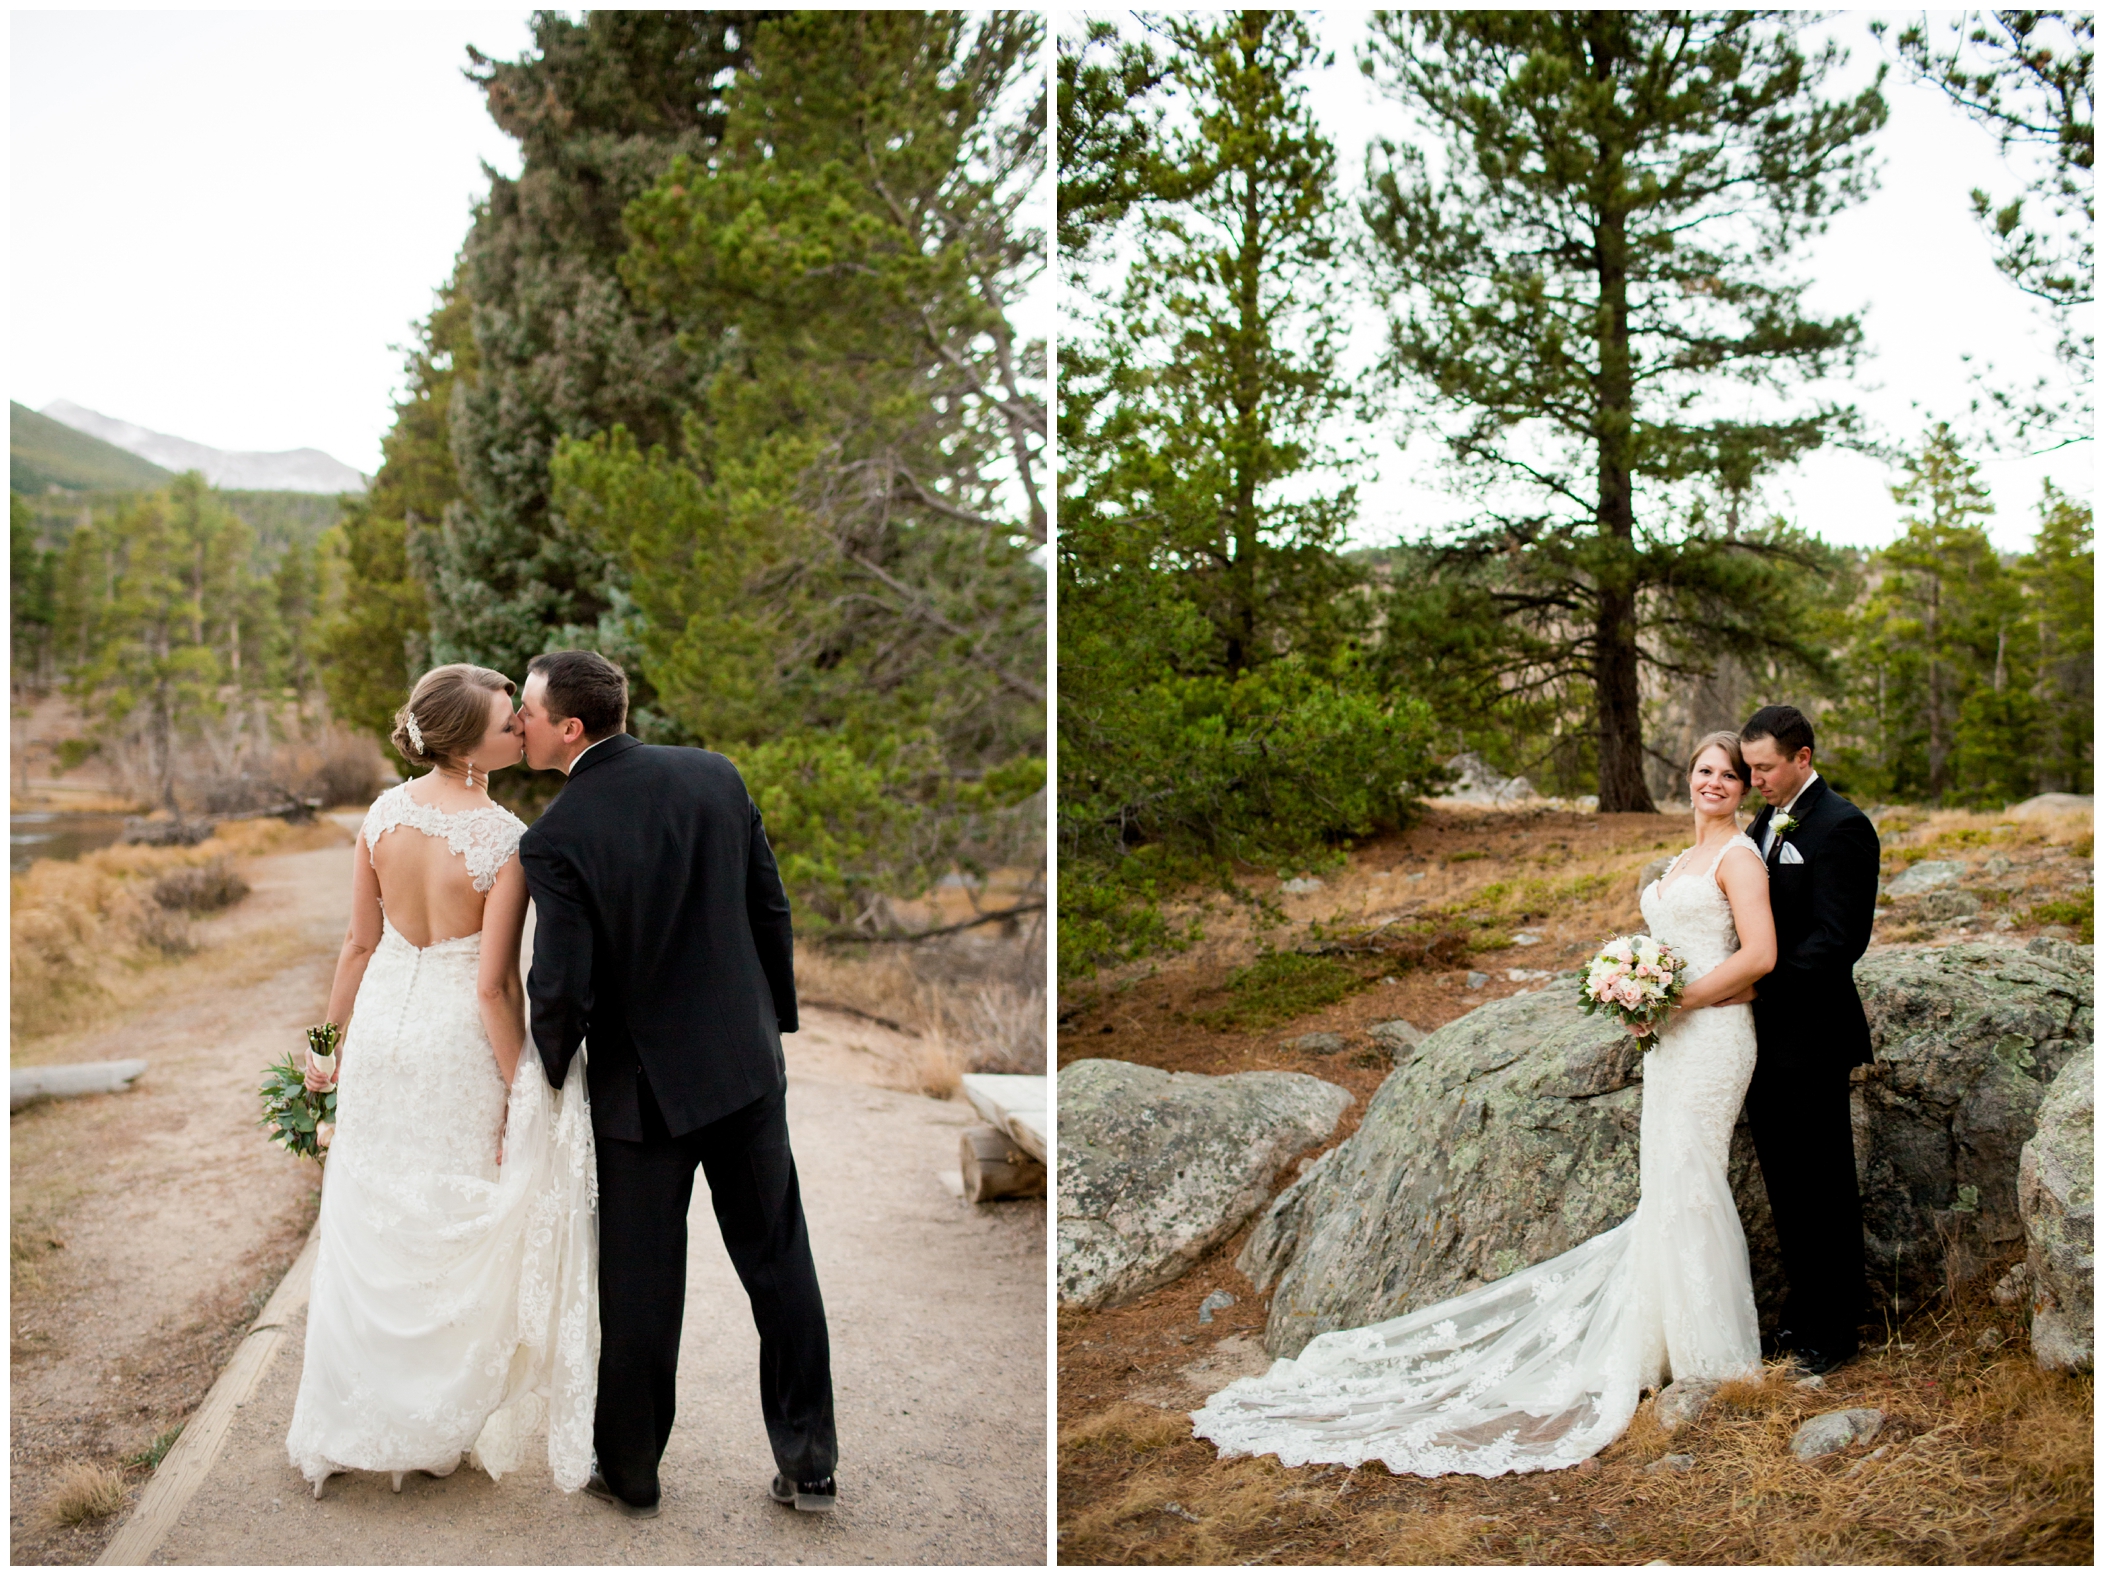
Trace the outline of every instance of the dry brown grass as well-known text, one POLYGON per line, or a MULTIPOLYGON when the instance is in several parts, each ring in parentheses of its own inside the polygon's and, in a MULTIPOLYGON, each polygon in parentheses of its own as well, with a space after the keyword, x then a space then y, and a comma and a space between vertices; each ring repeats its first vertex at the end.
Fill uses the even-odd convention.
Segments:
POLYGON ((1669 1437, 1646 1400, 1624 1436, 1594 1461, 1564 1472, 1494 1479, 1395 1477, 1379 1466, 1283 1468, 1274 1457, 1221 1460, 1190 1435, 1184 1412, 1112 1398, 1092 1410, 1069 1402, 1069 1367, 1094 1361, 1094 1385, 1121 1362, 1116 1350, 1089 1357, 1081 1343, 1112 1329, 1116 1314, 1062 1317, 1061 1548, 1064 1564, 1209 1563, 1843 1564, 2090 1563, 2092 1552, 2092 1380, 2040 1373, 2007 1316, 1972 1292, 1967 1303, 1921 1314, 1893 1339, 1807 1391, 1776 1365, 1758 1381, 1726 1386, 1703 1418, 1669 1437), (1804 1418, 1850 1406, 1877 1406, 1888 1419, 1877 1439, 1808 1465, 1789 1455, 1788 1441, 1804 1418), (1668 1450, 1695 1456, 1688 1473, 1642 1471, 1668 1450), (2001 1344, 1982 1350, 1990 1328, 2001 1344))
POLYGON ((11 881, 11 1022, 15 1035, 35 1036, 83 1026, 113 1008, 120 985, 151 964, 195 950, 187 920, 154 899, 155 885, 185 872, 206 870, 227 861, 342 841, 341 830, 331 826, 292 827, 273 819, 230 823, 208 840, 188 849, 118 845, 90 852, 75 860, 39 860, 11 881))
POLYGON ((79 1460, 66 1468, 44 1505, 44 1515, 51 1525, 72 1526, 112 1515, 123 1509, 126 1503, 126 1484, 122 1473, 79 1460))
POLYGON ((1041 972, 1032 977, 1033 958, 1042 960, 1041 944, 1024 939, 992 939, 948 947, 800 948, 796 959, 799 998, 815 1006, 848 1011, 908 1037, 897 1086, 942 1099, 954 1097, 966 1072, 1041 1072, 1045 1070, 1045 1003, 1041 972))

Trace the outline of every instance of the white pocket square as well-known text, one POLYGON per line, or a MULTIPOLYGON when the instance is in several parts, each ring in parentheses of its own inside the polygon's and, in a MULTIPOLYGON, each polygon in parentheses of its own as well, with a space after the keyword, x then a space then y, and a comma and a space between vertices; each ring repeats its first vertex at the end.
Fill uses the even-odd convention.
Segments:
POLYGON ((1778 863, 1785 865, 1802 865, 1804 861, 1802 855, 1795 846, 1786 842, 1782 845, 1778 858, 1778 863))

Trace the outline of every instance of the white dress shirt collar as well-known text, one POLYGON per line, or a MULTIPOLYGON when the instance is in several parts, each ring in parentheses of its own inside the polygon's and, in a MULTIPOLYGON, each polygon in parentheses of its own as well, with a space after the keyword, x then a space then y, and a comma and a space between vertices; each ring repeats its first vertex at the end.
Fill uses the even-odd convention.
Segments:
MULTIPOLYGON (((607 741, 603 738, 590 744, 582 750, 563 768, 566 776, 574 772, 575 767, 591 749, 607 741)), ((616 735, 608 735, 608 739, 616 735)))

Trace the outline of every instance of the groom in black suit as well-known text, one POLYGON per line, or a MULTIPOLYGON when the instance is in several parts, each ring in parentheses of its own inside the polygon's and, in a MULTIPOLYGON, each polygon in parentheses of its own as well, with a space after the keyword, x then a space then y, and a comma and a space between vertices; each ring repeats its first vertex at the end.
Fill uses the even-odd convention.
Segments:
POLYGON ((625 733, 626 675, 598 653, 562 650, 532 659, 521 702, 529 766, 566 772, 566 787, 521 839, 520 856, 538 918, 529 987, 533 1039, 554 1088, 584 1041, 599 1175, 601 1355, 594 1431, 598 1470, 587 1491, 636 1517, 659 1513, 658 1467, 672 1427, 687 1268, 687 1218, 697 1164, 706 1173, 716 1218, 760 1330, 760 1404, 779 1472, 771 1494, 807 1511, 834 1507, 836 1447, 827 1330, 787 1131, 782 1033, 798 1028, 789 905, 757 810, 731 761, 705 749, 652 747, 625 733))
POLYGON ((1867 1022, 1853 979, 1853 966, 1868 946, 1874 921, 1880 854, 1879 838, 1866 815, 1824 783, 1812 765, 1814 738, 1809 721, 1792 706, 1765 706, 1740 730, 1741 749, 1753 784, 1768 801, 1747 833, 1761 847, 1768 869, 1778 949, 1776 969, 1759 982, 1754 1008, 1759 1055, 1745 1102, 1789 1285, 1774 1349, 1794 1353, 1800 1367, 1824 1373, 1855 1355, 1864 1299, 1862 1228, 1850 1115, 1850 1070, 1873 1059, 1867 1022))

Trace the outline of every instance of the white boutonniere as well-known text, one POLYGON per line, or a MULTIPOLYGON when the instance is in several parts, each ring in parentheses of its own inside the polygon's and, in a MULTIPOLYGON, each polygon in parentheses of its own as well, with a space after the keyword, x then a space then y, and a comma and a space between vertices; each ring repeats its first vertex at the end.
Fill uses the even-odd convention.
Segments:
POLYGON ((1778 812, 1772 818, 1770 824, 1772 830, 1778 837, 1786 835, 1800 823, 1797 818, 1785 812, 1778 812))

